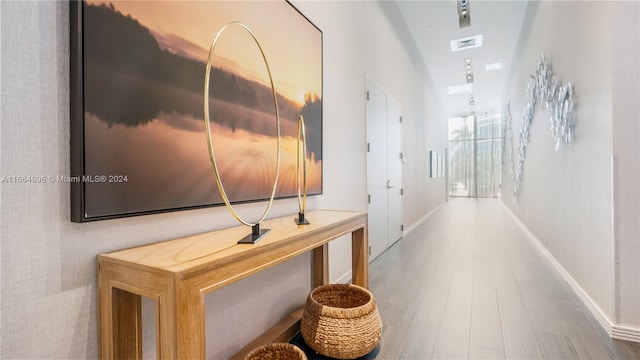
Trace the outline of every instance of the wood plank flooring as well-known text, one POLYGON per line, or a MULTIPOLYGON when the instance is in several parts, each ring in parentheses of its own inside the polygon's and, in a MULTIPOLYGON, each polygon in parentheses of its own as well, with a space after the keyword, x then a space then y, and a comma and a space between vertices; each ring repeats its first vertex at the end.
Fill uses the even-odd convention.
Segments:
POLYGON ((370 287, 376 298, 384 324, 378 359, 640 359, 640 344, 612 340, 601 327, 560 276, 532 245, 498 200, 494 199, 459 199, 454 198, 406 237, 402 239, 370 264, 370 287))

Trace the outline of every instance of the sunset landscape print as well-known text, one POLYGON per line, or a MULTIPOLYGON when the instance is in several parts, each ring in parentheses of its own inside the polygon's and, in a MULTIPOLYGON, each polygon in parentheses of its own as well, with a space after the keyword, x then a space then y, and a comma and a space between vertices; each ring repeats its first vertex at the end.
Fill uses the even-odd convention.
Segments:
MULTIPOLYGON (((85 211, 86 217, 111 217, 222 204, 215 182, 208 154, 203 117, 203 86, 208 53, 214 36, 222 26, 233 20, 248 25, 259 41, 268 60, 277 94, 281 136, 281 165, 276 197, 284 197, 297 195, 296 170, 297 120, 300 115, 304 116, 307 139, 308 194, 319 194, 322 190, 322 33, 286 1, 85 1, 83 8, 83 53, 84 171, 86 175, 125 175, 128 181, 119 183, 84 183, 85 211)), ((272 93, 266 66, 254 41, 248 33, 239 28, 229 27, 219 40, 212 63, 210 93, 211 132, 217 161, 226 192, 233 203, 269 199, 275 175, 277 131, 272 93)))

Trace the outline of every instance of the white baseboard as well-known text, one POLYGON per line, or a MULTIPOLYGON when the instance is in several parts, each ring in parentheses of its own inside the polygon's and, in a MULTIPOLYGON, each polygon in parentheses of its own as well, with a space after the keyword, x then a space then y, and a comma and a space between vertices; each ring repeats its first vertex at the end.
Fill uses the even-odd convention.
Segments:
MULTIPOLYGON (((425 215, 419 220, 406 229, 402 233, 403 238, 407 235, 428 218, 433 214, 447 202, 443 202, 431 211, 425 215)), ((352 276, 352 271, 350 270, 343 275, 337 279, 336 283, 346 284, 351 282, 352 276)), ((370 259, 369 258, 370 262, 375 259, 370 259)), ((398 239, 396 242, 400 240, 398 239)), ((383 254, 377 255, 379 256, 383 254)))
POLYGON ((594 317, 611 337, 615 339, 637 342, 640 342, 640 329, 630 328, 619 326, 613 323, 593 300, 581 287, 566 270, 539 240, 501 200, 501 202, 506 210, 525 233, 531 242, 549 261, 568 284, 574 292, 587 307, 594 317))
POLYGON ((344 275, 337 279, 336 283, 341 284, 346 284, 351 283, 352 275, 352 270, 348 270, 344 275))
POLYGON ((631 328, 615 325, 614 324, 610 333, 612 338, 622 340, 640 343, 640 329, 631 328))
POLYGON ((403 229, 402 236, 404 237, 406 236, 418 226, 432 215, 445 204, 446 204, 446 200, 445 202, 443 202, 416 222, 404 230, 403 229))

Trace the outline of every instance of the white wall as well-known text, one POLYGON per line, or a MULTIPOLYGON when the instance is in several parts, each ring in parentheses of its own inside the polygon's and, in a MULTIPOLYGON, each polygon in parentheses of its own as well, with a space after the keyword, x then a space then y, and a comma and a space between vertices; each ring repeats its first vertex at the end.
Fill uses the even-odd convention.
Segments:
POLYGON ((634 2, 579 2, 531 2, 526 15, 527 22, 520 39, 504 101, 511 100, 514 137, 519 135, 529 74, 534 74, 541 52, 549 58, 554 72, 562 82, 572 82, 577 103, 576 141, 555 151, 544 104, 539 104, 530 129, 530 138, 521 186, 521 194, 517 203, 511 196, 508 166, 503 167, 503 201, 552 255, 592 302, 607 327, 622 327, 635 328, 636 336, 640 340, 640 256, 638 219, 640 215, 638 185, 639 174, 638 75, 639 57, 638 4, 634 2), (617 167, 616 178, 612 180, 612 154, 616 157, 617 167))
MULTIPOLYGON (((611 102, 612 78, 610 2, 580 2, 580 7, 570 2, 542 2, 530 7, 526 15, 532 23, 525 39, 520 39, 520 47, 515 69, 504 100, 511 100, 511 112, 513 119, 513 133, 516 139, 520 131, 529 75, 534 73, 541 53, 549 58, 554 72, 563 83, 571 82, 574 86, 577 103, 576 141, 554 152, 546 108, 540 103, 530 129, 530 138, 521 185, 519 203, 515 202, 506 188, 502 199, 611 319, 614 306, 611 186, 610 164, 611 148, 611 102)), ((510 186, 507 165, 503 169, 503 187, 510 186)))
MULTIPOLYGON (((69 222, 69 189, 67 184, 48 184, 34 185, 0 184, 1 253, 0 358, 97 358, 95 258, 98 254, 235 225, 224 207, 79 224, 69 222)), ((434 141, 445 134, 433 95, 426 85, 424 71, 415 65, 420 63, 385 13, 387 5, 370 2, 295 2, 301 11, 324 31, 324 195, 312 199, 308 208, 366 209, 365 111, 364 94, 366 73, 375 79, 402 103, 405 117, 405 191, 405 225, 410 225, 444 200, 444 183, 427 182, 427 149, 443 150, 445 144, 434 141)), ((64 175, 69 173, 69 18, 67 2, 3 2, 0 6, 1 74, 0 176, 64 175)), ((207 357, 225 358, 303 302, 309 289, 310 256, 303 256, 244 280, 207 297, 207 357)), ((344 240, 331 248, 332 279, 336 279, 350 267, 350 246, 344 240)), ((270 216, 283 216, 298 211, 295 199, 275 202, 270 216)), ((263 203, 240 206, 247 212, 261 212, 263 203)), ((154 337, 147 326, 144 339, 154 337)), ((145 344, 145 356, 152 355, 145 344)))
POLYGON ((613 78, 613 155, 615 160, 614 193, 614 219, 616 278, 616 323, 623 328, 636 328, 637 341, 640 341, 640 102, 640 29, 638 21, 640 17, 640 3, 634 2, 618 2, 613 10, 613 57, 614 61, 613 78))

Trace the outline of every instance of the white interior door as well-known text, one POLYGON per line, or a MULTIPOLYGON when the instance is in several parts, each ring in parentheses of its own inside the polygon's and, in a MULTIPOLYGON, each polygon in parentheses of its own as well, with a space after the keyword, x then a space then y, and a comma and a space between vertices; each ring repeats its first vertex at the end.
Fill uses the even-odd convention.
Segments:
POLYGON ((367 131, 368 153, 367 159, 368 215, 369 225, 368 232, 371 259, 377 257, 402 236, 402 143, 401 110, 400 104, 388 95, 371 80, 367 78, 367 131))
POLYGON ((370 249, 370 259, 373 259, 382 253, 388 247, 387 212, 387 149, 386 145, 387 129, 387 115, 386 94, 367 79, 368 97, 366 104, 368 154, 367 155, 368 221, 368 238, 370 249))
POLYGON ((400 104, 394 99, 387 95, 387 167, 388 189, 387 196, 388 200, 387 215, 388 220, 387 223, 388 231, 387 246, 390 246, 402 237, 402 169, 403 165, 402 142, 402 120, 400 104))

